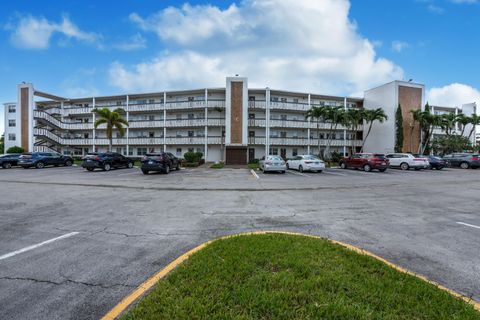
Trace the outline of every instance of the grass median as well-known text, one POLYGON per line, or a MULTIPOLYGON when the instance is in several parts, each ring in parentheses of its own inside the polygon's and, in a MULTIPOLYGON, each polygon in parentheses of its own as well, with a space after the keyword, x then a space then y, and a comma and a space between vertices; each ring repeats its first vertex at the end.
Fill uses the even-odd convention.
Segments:
POLYGON ((359 254, 325 240, 287 234, 263 234, 259 235, 243 235, 215 241, 202 250, 196 253, 159 283, 136 305, 124 315, 122 319, 405 319, 480 319, 480 313, 468 303, 413 276, 402 273, 371 257, 359 254))

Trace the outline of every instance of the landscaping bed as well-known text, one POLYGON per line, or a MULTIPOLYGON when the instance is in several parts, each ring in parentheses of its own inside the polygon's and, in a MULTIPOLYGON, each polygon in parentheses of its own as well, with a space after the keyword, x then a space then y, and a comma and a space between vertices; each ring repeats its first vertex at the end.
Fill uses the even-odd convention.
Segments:
POLYGON ((318 319, 480 319, 480 314, 473 306, 418 278, 398 271, 368 255, 362 255, 326 240, 302 236, 279 234, 261 234, 236 236, 215 241, 191 257, 157 284, 152 291, 121 318, 124 319, 318 319))

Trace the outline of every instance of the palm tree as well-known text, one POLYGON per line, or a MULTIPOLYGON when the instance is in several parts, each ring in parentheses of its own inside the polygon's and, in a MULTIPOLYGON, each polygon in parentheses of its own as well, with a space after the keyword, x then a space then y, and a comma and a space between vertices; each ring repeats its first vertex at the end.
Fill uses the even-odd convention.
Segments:
POLYGON ((328 107, 324 106, 312 106, 311 109, 307 111, 306 116, 307 119, 310 118, 316 119, 317 123, 317 129, 318 147, 318 151, 320 157, 320 147, 321 143, 320 136, 320 122, 325 120, 328 112, 328 107))
POLYGON ((472 124, 472 128, 469 133, 468 137, 469 141, 472 135, 475 130, 476 126, 480 125, 480 116, 476 114, 472 114, 469 118, 470 118, 470 124, 472 124))
POLYGON ((432 114, 428 111, 424 111, 422 114, 421 122, 421 126, 426 129, 425 130, 425 140, 421 148, 421 154, 424 154, 426 150, 430 143, 433 133, 435 127, 441 127, 443 119, 441 115, 438 115, 432 114))
POLYGON ((456 122, 457 116, 456 117, 455 113, 447 113, 449 114, 445 114, 441 115, 441 123, 440 127, 444 130, 447 136, 450 136, 451 134, 452 129, 454 126, 456 122))
POLYGON ((462 128, 460 136, 463 136, 467 125, 471 123, 471 121, 470 117, 467 116, 462 113, 459 113, 456 118, 456 122, 462 124, 462 128))
POLYGON ((351 128, 354 133, 354 139, 352 145, 352 154, 356 153, 356 141, 358 133, 358 127, 363 123, 365 115, 365 111, 364 109, 356 108, 349 108, 351 109, 347 109, 347 111, 343 120, 343 124, 351 128))
POLYGON ((333 134, 336 130, 341 121, 344 116, 344 109, 341 107, 332 106, 328 106, 327 108, 326 106, 326 111, 325 120, 330 122, 330 128, 327 137, 327 142, 324 156, 330 155, 330 149, 331 143, 333 139, 333 134))
POLYGON ((416 123, 422 123, 423 119, 423 115, 424 116, 420 108, 415 110, 410 110, 410 112, 412 115, 412 122, 410 125, 410 152, 414 153, 413 152, 413 132, 415 128, 416 123))
POLYGON ((364 145, 371 131, 374 122, 378 120, 381 124, 382 123, 387 120, 388 120, 388 116, 387 116, 382 108, 379 108, 375 109, 369 109, 364 111, 364 118, 365 122, 369 125, 367 133, 364 138, 362 143, 361 150, 363 153, 364 145))
POLYGON ((114 128, 116 128, 121 136, 123 137, 125 133, 124 125, 129 126, 128 121, 123 118, 122 115, 125 114, 125 110, 121 108, 117 108, 111 112, 109 108, 95 108, 91 111, 96 114, 100 118, 95 121, 94 126, 95 129, 102 124, 106 124, 106 134, 109 141, 109 151, 112 151, 112 144, 113 136, 112 138, 114 128))

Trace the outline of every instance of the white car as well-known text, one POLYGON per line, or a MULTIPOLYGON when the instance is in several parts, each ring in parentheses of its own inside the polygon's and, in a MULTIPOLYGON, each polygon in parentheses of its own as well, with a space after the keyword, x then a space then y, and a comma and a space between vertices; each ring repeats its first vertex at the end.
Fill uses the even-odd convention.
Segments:
POLYGON ((285 173, 287 169, 285 162, 280 156, 274 155, 270 155, 259 161, 259 168, 265 173, 268 171, 278 171, 282 173, 285 173))
POLYGON ((386 157, 389 161, 390 167, 395 167, 399 168, 403 170, 407 170, 413 168, 416 170, 424 169, 428 169, 430 166, 428 158, 420 157, 416 157, 411 154, 407 153, 393 153, 391 154, 387 154, 386 157))
POLYGON ((325 164, 322 160, 315 156, 311 155, 298 155, 293 158, 287 161, 287 169, 294 169, 300 171, 298 172, 309 171, 322 172, 325 168, 325 164))

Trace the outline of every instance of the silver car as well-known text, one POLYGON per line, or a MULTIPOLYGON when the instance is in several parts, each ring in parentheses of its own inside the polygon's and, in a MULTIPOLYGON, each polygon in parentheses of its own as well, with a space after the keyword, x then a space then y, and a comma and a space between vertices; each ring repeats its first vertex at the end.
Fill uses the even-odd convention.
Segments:
POLYGON ((270 171, 278 171, 282 173, 285 173, 287 169, 285 161, 279 156, 273 155, 269 155, 259 161, 259 167, 264 173, 270 171))

